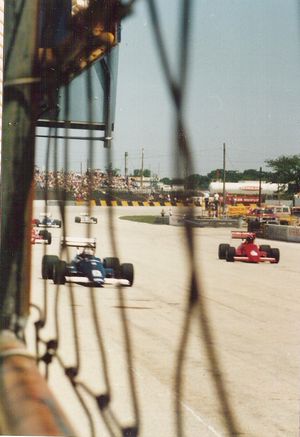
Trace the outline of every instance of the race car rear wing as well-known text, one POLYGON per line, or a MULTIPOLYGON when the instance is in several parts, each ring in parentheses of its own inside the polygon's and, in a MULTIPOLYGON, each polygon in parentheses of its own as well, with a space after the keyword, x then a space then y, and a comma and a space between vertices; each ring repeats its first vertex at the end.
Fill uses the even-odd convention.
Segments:
POLYGON ((232 231, 231 233, 231 237, 234 239, 245 239, 249 237, 251 238, 255 238, 256 236, 257 235, 253 232, 241 231, 232 231))
POLYGON ((52 213, 48 212, 49 213, 42 212, 38 215, 41 217, 48 217, 48 218, 52 217, 52 213))
POLYGON ((61 240, 61 246, 74 247, 88 248, 92 248, 95 249, 96 247, 96 239, 94 238, 74 237, 62 237, 61 240))

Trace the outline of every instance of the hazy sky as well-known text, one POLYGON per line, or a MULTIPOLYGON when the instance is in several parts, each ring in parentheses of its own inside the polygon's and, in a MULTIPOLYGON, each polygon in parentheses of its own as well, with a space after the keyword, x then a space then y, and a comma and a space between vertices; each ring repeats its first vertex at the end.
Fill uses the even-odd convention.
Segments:
MULTIPOLYGON (((222 166, 222 143, 227 144, 227 169, 234 170, 264 167, 264 160, 284 155, 300 154, 300 35, 299 28, 300 18, 296 0, 194 0, 191 27, 190 55, 186 110, 186 119, 196 173, 205 174, 214 169, 222 166)), ((154 41, 146 0, 139 0, 135 6, 134 13, 123 22, 119 64, 114 149, 114 166, 124 171, 124 154, 128 151, 130 171, 141 166, 141 154, 144 147, 144 167, 161 176, 174 176, 172 156, 174 152, 173 118, 174 114, 161 69, 154 41)), ((180 0, 164 0, 158 2, 162 25, 174 74, 176 76, 178 62, 179 10, 180 0)), ((98 167, 104 168, 104 149, 99 145, 98 167)), ((81 159, 80 153, 77 148, 74 164, 77 168, 81 159)))

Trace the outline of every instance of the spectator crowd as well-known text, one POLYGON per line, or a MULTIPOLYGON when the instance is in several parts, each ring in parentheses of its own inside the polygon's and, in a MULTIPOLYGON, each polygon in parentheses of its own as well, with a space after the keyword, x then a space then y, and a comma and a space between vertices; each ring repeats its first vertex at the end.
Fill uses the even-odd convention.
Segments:
POLYGON ((138 191, 140 186, 134 177, 129 177, 109 175, 105 172, 98 170, 87 171, 83 173, 79 173, 74 171, 43 171, 37 168, 36 167, 34 178, 35 189, 41 191, 64 191, 70 195, 70 197, 76 200, 86 200, 95 192, 104 192, 109 188, 115 191, 138 191))
POLYGON ((141 182, 140 177, 131 176, 127 177, 108 173, 100 170, 89 170, 85 172, 67 171, 62 170, 58 171, 45 171, 36 167, 34 177, 35 191, 40 199, 45 198, 46 190, 48 198, 55 198, 57 192, 64 192, 69 200, 75 200, 79 201, 83 200, 105 198, 108 193, 113 193, 114 197, 125 200, 133 200, 167 202, 171 202, 175 203, 178 201, 193 202, 195 198, 189 196, 185 190, 172 190, 166 192, 155 184, 141 187, 141 182))

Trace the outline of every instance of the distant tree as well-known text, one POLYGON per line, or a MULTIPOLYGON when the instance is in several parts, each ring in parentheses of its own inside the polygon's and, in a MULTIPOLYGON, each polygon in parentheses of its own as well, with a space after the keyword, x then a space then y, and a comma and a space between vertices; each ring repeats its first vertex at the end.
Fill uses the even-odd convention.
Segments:
POLYGON ((259 180, 260 176, 260 171, 256 169, 245 169, 241 174, 241 180, 251 180, 255 181, 259 180))
MULTIPOLYGON (((142 176, 141 175, 141 169, 134 169, 133 176, 138 177, 142 176)), ((143 172, 143 176, 146 177, 150 177, 151 175, 151 171, 148 169, 144 169, 143 172)))
POLYGON ((181 178, 175 178, 171 179, 171 185, 184 185, 184 180, 181 178))
MULTIPOLYGON (((240 179, 241 181, 241 173, 235 170, 227 170, 225 173, 227 183, 228 182, 238 182, 240 179)), ((210 182, 218 180, 223 180, 223 169, 217 169, 212 171, 207 174, 207 178, 208 178, 210 182)))
POLYGON ((220 169, 217 169, 213 170, 207 174, 207 178, 208 177, 210 182, 219 180, 220 178, 221 180, 221 176, 222 170, 220 169))
POLYGON ((202 176, 198 174, 193 174, 191 175, 190 175, 186 178, 185 183, 186 188, 191 190, 200 189, 207 189, 209 184, 209 178, 206 176, 202 176))
POLYGON ((115 176, 120 176, 120 169, 116 168, 114 168, 112 167, 112 163, 110 163, 105 169, 108 175, 115 176))
POLYGON ((298 193, 300 190, 300 155, 296 155, 286 156, 282 155, 276 159, 265 160, 267 166, 272 169, 272 172, 268 174, 268 180, 275 183, 278 183, 279 186, 288 185, 289 193, 298 193))
POLYGON ((167 177, 163 177, 165 178, 160 179, 160 182, 166 185, 171 185, 171 179, 167 177))

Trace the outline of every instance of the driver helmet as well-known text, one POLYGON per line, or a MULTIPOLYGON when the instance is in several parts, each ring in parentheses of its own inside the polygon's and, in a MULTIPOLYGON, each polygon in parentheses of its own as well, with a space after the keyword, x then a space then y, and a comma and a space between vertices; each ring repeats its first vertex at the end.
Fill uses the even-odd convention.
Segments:
POLYGON ((251 234, 252 235, 247 236, 246 240, 248 243, 252 243, 255 239, 255 236, 251 234))
POLYGON ((83 254, 86 255, 93 255, 94 253, 94 251, 92 247, 86 247, 85 249, 84 247, 83 254))

